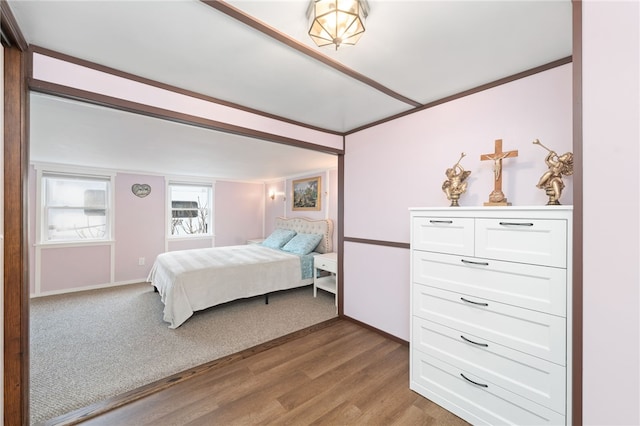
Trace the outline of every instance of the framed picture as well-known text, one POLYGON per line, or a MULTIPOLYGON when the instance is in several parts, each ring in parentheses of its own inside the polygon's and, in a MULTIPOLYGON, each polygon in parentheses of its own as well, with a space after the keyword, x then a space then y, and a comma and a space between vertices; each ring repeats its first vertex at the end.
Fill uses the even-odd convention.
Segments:
POLYGON ((297 180, 292 181, 292 211, 317 211, 321 210, 321 176, 297 180))

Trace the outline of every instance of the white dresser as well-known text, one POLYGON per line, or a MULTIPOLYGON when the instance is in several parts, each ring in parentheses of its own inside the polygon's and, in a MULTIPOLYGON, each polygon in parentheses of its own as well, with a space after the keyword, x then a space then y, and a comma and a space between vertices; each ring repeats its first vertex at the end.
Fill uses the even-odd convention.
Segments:
POLYGON ((462 418, 474 424, 554 425, 571 423, 571 316, 572 208, 568 206, 539 206, 541 207, 411 208, 411 285, 410 388, 462 418))

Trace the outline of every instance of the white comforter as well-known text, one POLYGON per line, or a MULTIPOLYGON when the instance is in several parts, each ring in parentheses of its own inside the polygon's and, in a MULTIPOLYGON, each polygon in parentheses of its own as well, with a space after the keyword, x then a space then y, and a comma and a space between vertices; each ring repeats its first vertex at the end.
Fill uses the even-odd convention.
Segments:
POLYGON ((157 257, 147 280, 157 288, 165 307, 163 320, 170 323, 169 328, 176 328, 186 321, 196 311, 233 300, 265 294, 274 291, 297 287, 301 285, 301 273, 300 258, 296 255, 258 245, 235 246, 188 250, 163 253, 157 257))

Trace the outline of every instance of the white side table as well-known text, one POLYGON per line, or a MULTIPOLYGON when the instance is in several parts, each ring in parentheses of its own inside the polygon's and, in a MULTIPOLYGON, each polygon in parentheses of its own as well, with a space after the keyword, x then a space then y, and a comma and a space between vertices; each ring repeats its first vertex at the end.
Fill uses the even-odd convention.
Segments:
POLYGON ((335 295, 335 304, 338 305, 338 298, 337 285, 338 281, 337 266, 337 253, 333 252, 314 256, 314 297, 317 297, 317 289, 322 289, 335 295), (327 276, 318 277, 318 273, 320 270, 330 272, 327 276))
POLYGON ((265 240, 262 238, 258 238, 254 239, 251 239, 247 240, 247 244, 259 244, 263 242, 265 240))

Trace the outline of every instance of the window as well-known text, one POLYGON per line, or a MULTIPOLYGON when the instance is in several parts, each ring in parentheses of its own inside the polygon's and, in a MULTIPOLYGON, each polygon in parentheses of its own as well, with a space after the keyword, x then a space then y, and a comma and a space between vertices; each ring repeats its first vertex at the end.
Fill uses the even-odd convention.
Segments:
POLYGON ((169 183, 170 216, 169 227, 169 235, 173 237, 186 237, 196 235, 212 235, 211 221, 212 213, 212 185, 187 184, 169 183))
POLYGON ((111 213, 110 190, 111 181, 109 177, 101 177, 43 173, 42 178, 42 203, 43 207, 41 239, 42 242, 71 242, 103 240, 110 240, 110 217, 111 213))

